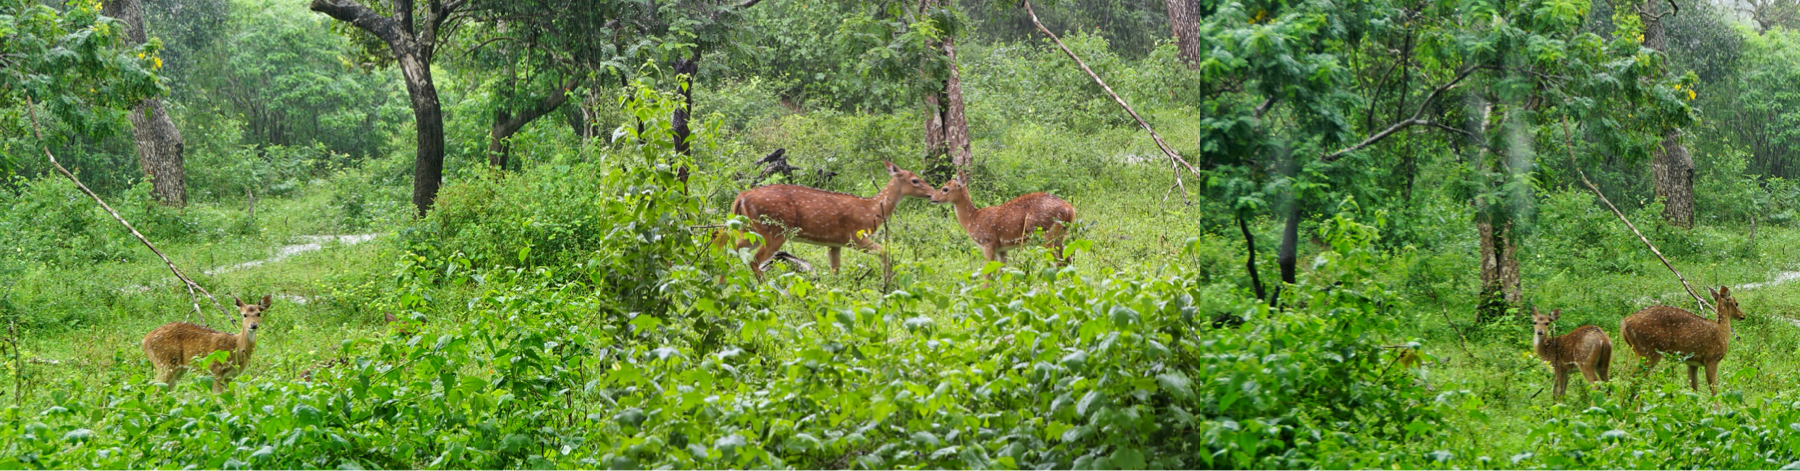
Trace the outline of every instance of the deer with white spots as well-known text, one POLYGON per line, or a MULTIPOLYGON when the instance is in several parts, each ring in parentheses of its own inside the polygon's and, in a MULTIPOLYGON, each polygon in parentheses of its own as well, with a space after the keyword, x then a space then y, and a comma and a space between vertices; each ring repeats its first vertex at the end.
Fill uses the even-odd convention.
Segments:
MULTIPOLYGON (((834 274, 839 270, 841 249, 847 246, 880 256, 885 280, 891 278, 891 261, 885 249, 870 237, 887 220, 904 197, 929 198, 933 188, 916 174, 883 161, 891 180, 873 198, 867 198, 794 185, 779 184, 754 188, 740 193, 732 205, 732 213, 749 218, 748 229, 762 237, 763 242, 751 264, 751 271, 760 277, 764 266, 790 238, 795 241, 828 247, 830 265, 834 274)), ((737 243, 738 249, 756 245, 752 240, 742 240, 737 243)), ((723 246, 729 240, 722 234, 714 243, 723 246)))
POLYGON ((223 393, 229 381, 245 370, 255 349, 255 334, 260 325, 261 316, 271 305, 271 296, 264 296, 259 304, 246 304, 234 297, 241 316, 241 332, 235 335, 188 323, 169 323, 152 330, 142 341, 141 346, 154 365, 156 372, 156 381, 163 383, 171 389, 187 371, 191 362, 197 357, 203 357, 218 351, 229 351, 229 359, 209 365, 213 378, 212 386, 215 393, 223 393))
POLYGON ((1063 240, 1067 225, 1072 223, 1075 217, 1075 209, 1067 202, 1055 196, 1041 192, 1026 194, 1001 205, 984 208, 975 208, 967 189, 968 177, 967 172, 959 170, 957 176, 931 195, 931 202, 935 204, 952 204, 959 224, 981 249, 986 260, 1005 263, 1008 250, 1024 245, 1027 238, 1042 228, 1046 241, 1045 246, 1050 249, 1060 265, 1068 262, 1063 253, 1063 240))
POLYGON ((1561 396, 1565 393, 1571 368, 1578 369, 1590 384, 1611 380, 1609 373, 1611 361, 1612 344, 1608 336, 1601 328, 1591 325, 1584 325, 1564 335, 1552 336, 1552 323, 1560 318, 1560 309, 1554 310, 1549 316, 1542 315, 1533 307, 1534 335, 1533 342, 1535 354, 1552 366, 1554 373, 1553 396, 1561 396))
POLYGON ((1717 394, 1717 372, 1720 361, 1726 356, 1733 330, 1731 321, 1747 319, 1726 286, 1710 292, 1714 300, 1716 320, 1709 320, 1682 309, 1665 306, 1656 306, 1640 310, 1621 321, 1621 336, 1637 355, 1646 360, 1644 371, 1652 371, 1665 353, 1685 357, 1691 388, 1698 391, 1697 371, 1704 366, 1711 393, 1717 394))

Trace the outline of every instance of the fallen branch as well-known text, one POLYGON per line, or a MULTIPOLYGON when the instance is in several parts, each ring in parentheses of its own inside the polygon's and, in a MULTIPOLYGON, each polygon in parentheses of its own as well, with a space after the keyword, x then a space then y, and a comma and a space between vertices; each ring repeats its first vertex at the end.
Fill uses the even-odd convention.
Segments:
POLYGON ((1151 136, 1161 151, 1169 157, 1173 169, 1177 187, 1181 189, 1185 202, 1191 204, 1187 197, 1187 193, 1181 178, 1181 171, 1183 167, 1197 178, 1202 178, 1197 169, 1176 153, 1154 130, 1148 122, 1137 113, 1112 89, 1055 35, 1041 23, 1027 0, 1023 5, 1037 29, 1042 32, 1058 45, 1061 50, 1072 59, 1099 85, 1110 95, 1112 99, 1138 122, 1151 136))
POLYGON ((44 140, 39 123, 35 114, 35 104, 30 96, 26 95, 27 104, 26 109, 32 124, 34 134, 40 142, 44 154, 57 172, 66 177, 110 214, 117 221, 124 226, 141 242, 161 259, 174 275, 186 284, 194 310, 200 317, 201 323, 206 324, 208 319, 199 306, 196 290, 209 298, 224 315, 225 320, 232 319, 229 311, 209 292, 188 277, 164 254, 99 196, 80 181, 54 157, 44 140))
POLYGON ((1567 148, 1571 164, 1587 187, 1621 220, 1678 279, 1687 291, 1699 305, 1701 313, 1712 310, 1709 304, 1697 294, 1685 278, 1672 264, 1628 219, 1601 191, 1597 186, 1588 179, 1576 160, 1572 144, 1572 133, 1565 115, 1561 121, 1565 131, 1565 144, 1567 148))

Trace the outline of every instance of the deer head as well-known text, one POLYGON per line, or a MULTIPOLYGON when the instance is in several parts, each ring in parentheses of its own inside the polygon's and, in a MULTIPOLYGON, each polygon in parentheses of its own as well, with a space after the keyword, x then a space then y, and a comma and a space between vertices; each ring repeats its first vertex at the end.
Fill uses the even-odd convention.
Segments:
POLYGON ((958 170, 956 177, 945 183, 943 187, 931 193, 930 199, 931 203, 938 204, 950 203, 960 199, 968 199, 967 186, 968 176, 965 170, 958 170))
POLYGON ((1552 331, 1551 324, 1560 318, 1560 309, 1553 310, 1550 315, 1543 315, 1533 306, 1534 344, 1538 344, 1548 339, 1552 338, 1552 331))
POLYGON ((1747 317, 1740 308, 1738 303, 1731 294, 1728 287, 1722 286, 1717 290, 1708 290, 1713 297, 1716 313, 1721 320, 1727 316, 1734 320, 1745 320, 1747 317))
POLYGON ((247 304, 234 296, 234 301, 239 310, 242 317, 242 326, 246 332, 253 332, 259 328, 263 312, 270 308, 272 300, 270 295, 265 295, 259 304, 247 304))
POLYGON ((899 196, 906 196, 929 199, 933 196, 934 188, 917 175, 910 171, 902 169, 888 161, 884 161, 885 168, 891 177, 888 187, 897 189, 899 196))

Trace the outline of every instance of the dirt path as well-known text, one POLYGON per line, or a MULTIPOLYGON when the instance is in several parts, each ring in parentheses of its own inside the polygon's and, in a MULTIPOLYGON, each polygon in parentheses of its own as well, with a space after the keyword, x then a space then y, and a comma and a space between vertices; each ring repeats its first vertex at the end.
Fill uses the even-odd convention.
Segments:
MULTIPOLYGON (((323 249, 329 242, 336 242, 347 246, 361 244, 378 238, 379 233, 367 233, 369 234, 295 236, 302 243, 280 246, 272 257, 203 270, 203 274, 210 276, 246 269, 254 268, 267 264, 279 262, 296 255, 323 249)), ((146 285, 131 285, 120 288, 120 291, 129 293, 146 292, 154 288, 170 285, 170 280, 146 285)), ((308 300, 303 297, 283 294, 276 297, 299 304, 305 304, 308 300)))

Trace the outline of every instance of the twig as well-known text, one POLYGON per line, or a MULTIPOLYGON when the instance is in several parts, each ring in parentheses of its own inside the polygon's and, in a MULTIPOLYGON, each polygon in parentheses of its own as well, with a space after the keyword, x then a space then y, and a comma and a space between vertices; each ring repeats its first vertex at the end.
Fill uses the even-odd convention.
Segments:
POLYGON ((1578 164, 1572 145, 1572 133, 1565 115, 1561 120, 1565 131, 1565 141, 1571 164, 1581 178, 1583 182, 1650 250, 1678 279, 1703 312, 1711 310, 1710 305, 1701 298, 1684 277, 1660 251, 1655 247, 1601 191, 1596 185, 1589 180, 1578 164))
POLYGON ((1178 155, 1145 120, 1137 113, 1086 64, 1054 34, 1041 23, 1027 0, 1023 5, 1037 29, 1054 41, 1064 53, 1070 57, 1129 114, 1149 133, 1161 151, 1165 153, 1170 159, 1175 178, 1176 184, 1182 191, 1184 203, 1191 204, 1187 197, 1187 193, 1181 177, 1181 170, 1184 168, 1198 179, 1203 177, 1194 166, 1178 155))
POLYGON ((26 94, 26 109, 32 123, 34 134, 39 141, 45 155, 58 173, 66 177, 110 214, 114 219, 123 225, 139 240, 162 260, 175 276, 184 282, 189 292, 194 310, 200 317, 202 323, 208 323, 206 316, 199 306, 196 290, 212 300, 228 320, 232 318, 230 314, 212 294, 182 273, 180 269, 116 211, 99 196, 81 182, 54 157, 44 140, 39 123, 35 114, 35 104, 30 95, 26 94))
POLYGON ((1448 314, 1447 309, 1440 306, 1440 309, 1446 321, 1446 326, 1451 328, 1459 335, 1459 343, 1462 349, 1472 360, 1476 357, 1468 350, 1466 337, 1460 328, 1456 327, 1448 314))

